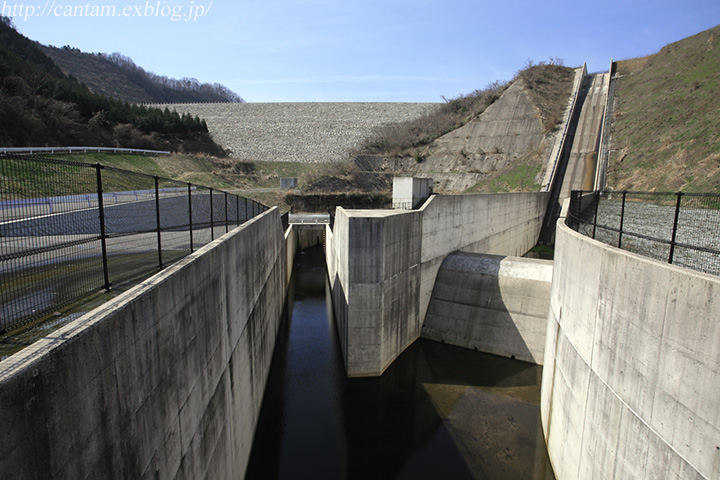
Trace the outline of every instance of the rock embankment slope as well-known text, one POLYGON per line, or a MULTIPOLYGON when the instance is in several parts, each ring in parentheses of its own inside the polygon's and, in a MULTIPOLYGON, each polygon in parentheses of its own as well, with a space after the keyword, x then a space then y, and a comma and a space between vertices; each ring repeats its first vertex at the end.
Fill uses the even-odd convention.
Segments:
POLYGON ((213 139, 235 158, 256 161, 285 161, 309 163, 323 163, 345 160, 352 149, 358 146, 375 128, 388 124, 414 119, 426 114, 439 105, 431 103, 244 103, 240 104, 190 104, 162 105, 178 111, 197 115, 206 120, 213 139))

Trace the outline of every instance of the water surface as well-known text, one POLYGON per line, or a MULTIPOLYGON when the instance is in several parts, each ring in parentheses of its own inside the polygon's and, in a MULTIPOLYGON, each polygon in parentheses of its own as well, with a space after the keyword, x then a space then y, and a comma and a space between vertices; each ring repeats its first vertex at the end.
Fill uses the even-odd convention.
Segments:
POLYGON ((289 292, 285 318, 281 326, 246 477, 250 479, 501 479, 554 479, 545 448, 539 421, 539 393, 541 367, 426 340, 417 341, 379 378, 347 379, 337 339, 322 251, 314 249, 298 254, 289 292))

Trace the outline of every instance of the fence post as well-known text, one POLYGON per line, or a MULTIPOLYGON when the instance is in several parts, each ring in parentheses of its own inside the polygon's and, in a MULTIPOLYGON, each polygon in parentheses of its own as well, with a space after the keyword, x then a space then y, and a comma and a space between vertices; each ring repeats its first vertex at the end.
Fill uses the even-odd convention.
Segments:
POLYGON ((224 192, 225 213, 225 233, 228 233, 229 229, 228 216, 228 193, 224 192))
POLYGON ((190 245, 190 251, 192 254, 194 250, 193 239, 193 232, 192 209, 192 190, 191 183, 188 182, 187 187, 188 185, 188 191, 189 213, 189 223, 190 245))
POLYGON ((214 240, 214 221, 213 200, 213 189, 211 188, 209 189, 210 197, 210 219, 211 241, 214 240))
POLYGON ((248 219, 248 198, 246 197, 244 197, 245 211, 245 217, 244 221, 246 222, 248 219))
POLYGON ((621 247, 622 243, 622 237, 623 231, 624 217, 625 209, 626 197, 627 191, 623 191, 622 199, 621 214, 619 229, 618 248, 623 248, 621 247))
POLYGON ((679 214, 681 205, 681 201, 683 194, 681 191, 676 193, 677 196, 675 213, 673 226, 672 235, 670 246, 670 250, 668 263, 671 264, 673 263, 675 247, 676 243, 677 228, 679 219, 679 214))
POLYGON ((109 272, 106 237, 105 219, 103 199, 103 191, 101 169, 104 167, 99 163, 95 163, 96 172, 97 186, 98 206, 100 226, 100 235, 102 255, 103 264, 104 282, 103 288, 106 290, 110 290, 111 285, 109 279, 109 272))
POLYGON ((600 199, 601 195, 600 196, 600 192, 595 192, 595 207, 593 223, 593 231, 592 238, 594 239, 596 238, 597 218, 600 199))
POLYGON ((240 220, 239 201, 239 196, 235 195, 236 201, 236 219, 237 225, 235 226, 239 226, 240 224, 240 220))
POLYGON ((161 227, 160 207, 159 194, 159 178, 156 174, 154 177, 155 189, 155 198, 156 214, 157 236, 158 257, 159 267, 161 270, 163 267, 162 250, 161 227))

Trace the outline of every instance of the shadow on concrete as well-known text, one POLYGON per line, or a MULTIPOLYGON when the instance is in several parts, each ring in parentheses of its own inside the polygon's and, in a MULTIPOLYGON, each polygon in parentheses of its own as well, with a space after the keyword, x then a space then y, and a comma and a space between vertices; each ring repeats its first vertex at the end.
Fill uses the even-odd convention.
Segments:
POLYGON ((537 281, 537 277, 551 273, 549 261, 533 259, 523 259, 493 255, 456 252, 445 258, 438 272, 423 327, 422 337, 484 352, 535 363, 541 363, 549 299, 550 282, 537 281))

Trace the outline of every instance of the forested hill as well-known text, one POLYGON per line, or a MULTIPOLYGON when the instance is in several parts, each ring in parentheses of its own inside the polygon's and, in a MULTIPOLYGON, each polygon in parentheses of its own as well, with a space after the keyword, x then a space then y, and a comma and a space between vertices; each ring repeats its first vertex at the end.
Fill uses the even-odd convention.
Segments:
POLYGON ((10 18, 0 15, 0 146, 18 147, 29 146, 105 146, 208 153, 223 156, 223 150, 210 138, 206 122, 198 117, 163 109, 147 107, 95 93, 72 77, 65 74, 52 59, 42 52, 37 43, 16 31, 10 18))
POLYGON ((98 53, 84 53, 78 49, 67 46, 60 48, 49 46, 38 45, 65 73, 74 77, 94 92, 134 103, 240 103, 244 100, 238 95, 219 83, 201 83, 193 78, 174 79, 148 72, 134 63, 132 59, 117 53, 110 54, 98 53))

